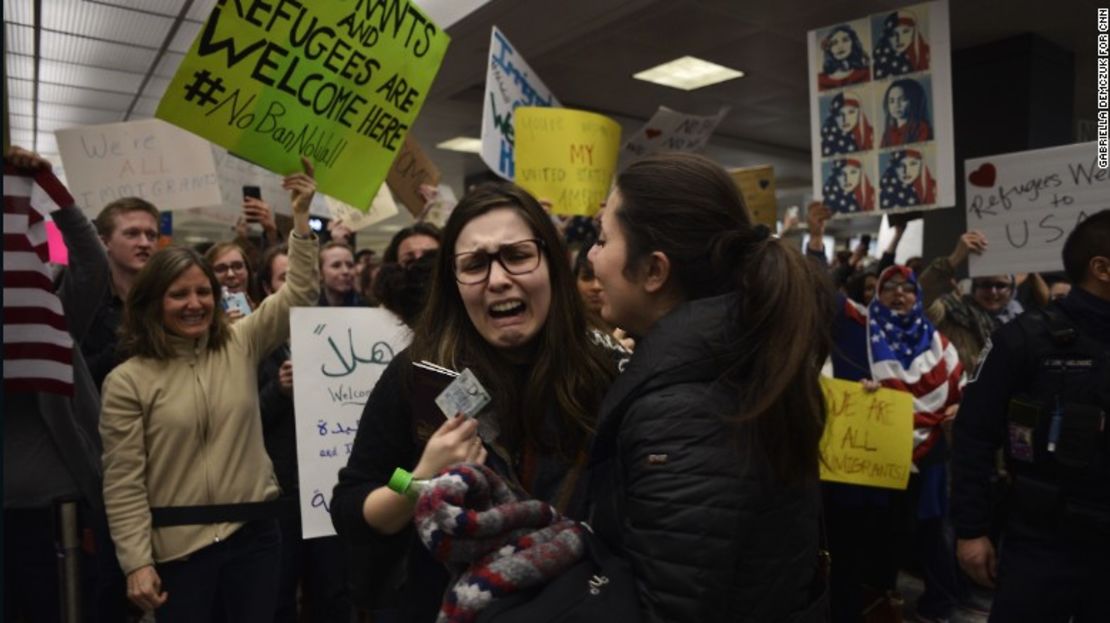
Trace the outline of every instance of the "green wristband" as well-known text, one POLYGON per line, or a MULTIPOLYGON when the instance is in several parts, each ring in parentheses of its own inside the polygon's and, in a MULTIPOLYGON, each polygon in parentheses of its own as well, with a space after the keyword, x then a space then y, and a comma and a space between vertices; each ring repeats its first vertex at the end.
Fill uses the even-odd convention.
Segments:
POLYGON ((401 495, 407 495, 413 479, 413 474, 401 468, 396 468, 391 476, 387 486, 391 490, 401 495))

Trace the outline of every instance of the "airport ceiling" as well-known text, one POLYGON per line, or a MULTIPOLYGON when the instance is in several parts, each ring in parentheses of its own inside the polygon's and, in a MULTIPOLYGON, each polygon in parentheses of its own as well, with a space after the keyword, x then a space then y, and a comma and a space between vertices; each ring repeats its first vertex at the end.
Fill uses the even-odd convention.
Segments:
MULTIPOLYGON (((594 110, 633 124, 647 120, 660 104, 689 113, 709 114, 726 105, 732 107, 714 138, 805 159, 810 148, 805 36, 808 30, 866 14, 916 3, 885 0, 415 0, 446 22, 453 41, 413 132, 442 168, 459 176, 484 169, 477 157, 433 149, 434 144, 455 136, 478 136, 491 25, 497 25, 566 107, 594 110), (634 73, 683 55, 693 55, 746 72, 746 77, 687 92, 632 79, 634 73)), ((151 117, 173 74, 217 0, 4 0, 7 105, 13 143, 28 146, 58 160, 54 129, 151 117)), ((1026 32, 1035 33, 1075 51, 1077 76, 1091 76, 1089 90, 1081 83, 1077 89, 1078 100, 1094 102, 1095 0, 1061 0, 1048 4, 1033 0, 950 0, 953 49, 958 49, 1026 32)))

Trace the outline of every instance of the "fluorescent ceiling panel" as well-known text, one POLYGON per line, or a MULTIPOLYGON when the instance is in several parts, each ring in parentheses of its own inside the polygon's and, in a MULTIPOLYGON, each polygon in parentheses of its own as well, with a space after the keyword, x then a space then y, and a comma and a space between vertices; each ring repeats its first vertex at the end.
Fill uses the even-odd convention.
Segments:
POLYGON ((167 34, 173 20, 169 18, 77 0, 51 0, 43 3, 42 26, 49 29, 76 34, 86 34, 95 33, 98 37, 113 41, 122 41, 155 48, 159 47, 167 34))
POLYGON ((139 74, 121 72, 43 60, 40 64, 40 80, 57 84, 94 88, 127 93, 134 93, 138 89, 143 76, 139 74))
POLYGON ((156 54, 156 50, 108 42, 77 36, 51 32, 43 32, 41 42, 42 59, 58 61, 142 74, 148 70, 156 54))
POLYGON ((5 38, 6 52, 9 54, 14 53, 32 56, 34 51, 33 44, 33 27, 14 24, 12 23, 5 23, 5 38))
POLYGON ((448 150, 467 153, 480 153, 481 149, 481 140, 477 138, 463 137, 456 137, 437 144, 436 147, 440 149, 448 150))
POLYGON ((716 64, 691 56, 685 56, 637 73, 633 77, 637 79, 687 91, 693 90, 743 76, 743 72, 716 64))

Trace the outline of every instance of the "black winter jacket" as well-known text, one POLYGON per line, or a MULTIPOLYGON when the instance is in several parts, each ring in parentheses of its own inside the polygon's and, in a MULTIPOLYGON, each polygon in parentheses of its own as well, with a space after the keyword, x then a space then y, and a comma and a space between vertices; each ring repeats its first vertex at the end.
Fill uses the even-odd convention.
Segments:
POLYGON ((690 301, 668 314, 640 341, 628 366, 610 390, 602 407, 597 437, 591 455, 592 526, 606 543, 629 562, 636 576, 641 613, 644 621, 688 622, 745 621, 762 622, 811 620, 799 614, 810 604, 816 566, 819 532, 819 495, 816 481, 792 489, 773 483, 762 466, 751 461, 724 418, 743 412, 735 394, 717 382, 735 348, 737 294, 690 301))

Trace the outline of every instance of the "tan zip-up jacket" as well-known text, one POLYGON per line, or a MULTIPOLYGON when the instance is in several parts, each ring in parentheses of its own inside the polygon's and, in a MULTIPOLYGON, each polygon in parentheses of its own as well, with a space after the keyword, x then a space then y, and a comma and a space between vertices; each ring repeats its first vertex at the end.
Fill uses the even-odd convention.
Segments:
POLYGON ((258 362, 290 337, 290 307, 315 305, 319 288, 317 241, 290 237, 287 282, 279 292, 265 300, 253 313, 232 325, 230 341, 220 351, 209 351, 205 340, 170 339, 178 355, 167 361, 133 357, 111 371, 104 383, 99 429, 103 441, 104 495, 110 529, 122 570, 127 574, 144 566, 184 558, 202 548, 225 539, 241 527, 241 522, 152 528, 150 508, 266 501, 279 496, 278 485, 263 443, 256 377, 258 362))

